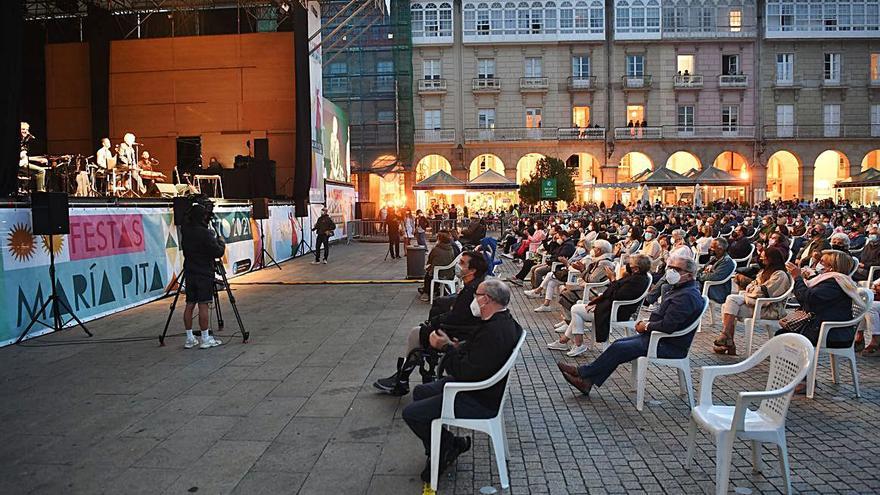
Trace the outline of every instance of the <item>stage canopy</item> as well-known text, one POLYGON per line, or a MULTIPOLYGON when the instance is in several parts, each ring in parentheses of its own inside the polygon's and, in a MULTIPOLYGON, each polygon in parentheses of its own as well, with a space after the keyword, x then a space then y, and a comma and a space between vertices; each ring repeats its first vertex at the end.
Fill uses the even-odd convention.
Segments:
POLYGON ((441 170, 417 183, 413 186, 413 190, 437 190, 450 189, 459 190, 466 189, 466 183, 459 179, 442 170, 441 170))

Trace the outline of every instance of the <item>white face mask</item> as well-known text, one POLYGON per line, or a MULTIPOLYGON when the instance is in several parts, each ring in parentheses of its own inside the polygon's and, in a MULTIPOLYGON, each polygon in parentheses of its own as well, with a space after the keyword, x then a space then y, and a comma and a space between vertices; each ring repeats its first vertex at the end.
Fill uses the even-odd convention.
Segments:
POLYGON ((644 236, 646 241, 648 241, 652 239, 653 238, 653 234, 649 232, 647 234, 646 232, 644 236))
POLYGON ((476 299, 475 295, 474 298, 471 303, 470 306, 471 311, 474 317, 481 318, 481 309, 476 299))
POLYGON ((681 276, 678 271, 670 268, 666 270, 665 274, 665 278, 668 283, 672 285, 677 284, 680 280, 681 276))
POLYGON ((771 246, 775 245, 777 242, 777 240, 775 239, 771 239, 768 241, 768 245, 771 246))
POLYGON ((575 253, 575 254, 579 256, 583 256, 586 252, 586 249, 582 247, 577 247, 575 253))

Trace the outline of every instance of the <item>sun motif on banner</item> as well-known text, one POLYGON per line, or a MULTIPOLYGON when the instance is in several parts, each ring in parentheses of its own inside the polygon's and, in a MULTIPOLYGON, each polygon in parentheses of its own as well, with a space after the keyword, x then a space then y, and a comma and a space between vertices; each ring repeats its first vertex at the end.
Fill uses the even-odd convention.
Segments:
POLYGON ((11 230, 7 239, 7 243, 11 254, 17 261, 21 262, 29 259, 35 254, 36 248, 35 239, 27 225, 23 224, 15 224, 11 230))
MULTIPOLYGON (((53 235, 52 244, 54 253, 56 256, 60 255, 63 250, 63 244, 64 240, 63 235, 53 235)), ((42 235, 42 245, 43 251, 47 254, 49 254, 49 235, 42 235)))

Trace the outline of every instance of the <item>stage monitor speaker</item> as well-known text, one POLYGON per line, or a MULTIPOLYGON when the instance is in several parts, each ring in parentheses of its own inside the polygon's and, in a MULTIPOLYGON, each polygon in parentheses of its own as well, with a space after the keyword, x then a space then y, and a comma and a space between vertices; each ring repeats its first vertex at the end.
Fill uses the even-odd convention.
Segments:
POLYGON ((155 183, 154 186, 153 193, 158 193, 158 196, 162 198, 172 198, 178 196, 178 188, 175 184, 159 183, 155 183))
POLYGON ((35 192, 31 198, 32 219, 33 233, 36 235, 50 235, 69 234, 70 230, 69 215, 69 202, 67 193, 47 192, 35 192))
POLYGON ((253 140, 253 147, 254 159, 258 160, 269 161, 269 143, 267 138, 259 138, 253 140))
POLYGON ((263 220, 269 218, 269 198, 254 198, 251 200, 252 206, 252 218, 255 220, 263 220))
POLYGON ((173 215, 174 225, 179 226, 184 225, 187 212, 192 204, 192 198, 184 197, 173 197, 173 215))

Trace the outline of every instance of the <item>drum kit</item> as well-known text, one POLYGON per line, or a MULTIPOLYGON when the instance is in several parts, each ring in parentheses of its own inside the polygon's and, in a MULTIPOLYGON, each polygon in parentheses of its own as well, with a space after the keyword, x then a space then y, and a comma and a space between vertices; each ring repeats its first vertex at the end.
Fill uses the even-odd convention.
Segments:
MULTIPOLYGON (((167 182, 166 174, 156 171, 143 169, 137 166, 131 167, 116 163, 116 159, 107 159, 107 168, 91 162, 92 157, 86 157, 82 155, 47 155, 27 157, 30 163, 43 167, 46 173, 46 190, 56 192, 65 192, 73 196, 84 197, 125 197, 130 198, 147 197, 153 195, 156 189, 151 184, 167 182)), ((21 171, 19 193, 26 194, 34 188, 31 175, 25 170, 21 171)), ((150 166, 158 165, 158 160, 150 159, 150 166)))

